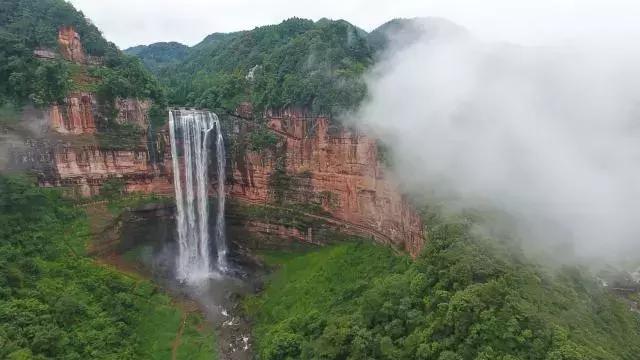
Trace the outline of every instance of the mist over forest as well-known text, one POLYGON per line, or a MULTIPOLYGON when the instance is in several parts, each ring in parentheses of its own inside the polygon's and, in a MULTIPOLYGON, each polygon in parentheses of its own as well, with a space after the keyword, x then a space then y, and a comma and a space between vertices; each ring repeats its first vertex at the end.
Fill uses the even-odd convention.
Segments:
POLYGON ((602 17, 591 14, 595 4, 556 4, 555 12, 537 12, 545 3, 494 14, 496 21, 514 13, 549 20, 526 29, 510 17, 515 37, 541 40, 525 43, 497 41, 478 29, 492 3, 460 16, 459 2, 449 4, 453 19, 425 12, 419 4, 396 3, 392 9, 373 3, 322 4, 322 14, 361 8, 352 20, 319 16, 318 5, 280 1, 261 14, 247 2, 242 15, 234 4, 193 1, 182 4, 160 1, 145 5, 153 15, 135 19, 138 10, 77 0, 0 0, 0 358, 14 359, 455 360, 637 360, 640 353, 640 226, 636 220, 640 198, 640 54, 633 46, 640 32, 618 10, 604 7, 602 17), (220 10, 208 21, 174 21, 183 15, 212 8, 220 10), (218 31, 239 16, 257 23, 242 30, 218 31), (175 42, 205 27, 212 30, 194 45, 175 42), (123 49, 119 46, 170 32, 163 41, 123 49), (557 11, 572 10, 569 22, 558 27, 557 11), (266 19, 296 10, 313 16, 282 16, 276 21, 266 19), (127 40, 113 28, 114 21, 129 32, 127 40), (411 16, 395 17, 401 10, 411 16))
POLYGON ((639 128, 637 124, 639 93, 636 86, 640 75, 637 52, 627 48, 614 48, 576 42, 565 46, 533 47, 483 42, 467 35, 454 34, 435 39, 429 33, 408 42, 399 35, 399 48, 389 50, 367 75, 369 94, 363 105, 349 120, 366 126, 376 133, 388 147, 394 170, 402 183, 415 192, 431 192, 434 197, 449 197, 454 206, 483 206, 504 211, 517 221, 522 239, 541 247, 566 249, 557 260, 579 257, 586 263, 607 259, 613 260, 632 259, 638 248, 639 230, 634 209, 640 195, 637 169, 639 128))

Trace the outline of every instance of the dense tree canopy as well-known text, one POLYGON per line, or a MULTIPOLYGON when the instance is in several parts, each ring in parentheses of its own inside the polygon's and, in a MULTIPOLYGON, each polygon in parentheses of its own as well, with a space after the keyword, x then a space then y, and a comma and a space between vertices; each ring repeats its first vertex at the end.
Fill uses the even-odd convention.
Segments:
POLYGON ((24 46, 31 49, 38 47, 57 48, 57 36, 60 26, 73 26, 80 35, 83 42, 83 46, 89 55, 104 56, 118 51, 115 45, 105 40, 97 27, 85 18, 81 11, 77 11, 69 2, 62 0, 0 0, 0 31, 13 34, 19 37, 24 46))
POLYGON ((268 261, 281 267, 268 282, 264 293, 248 301, 248 310, 256 319, 255 332, 259 356, 262 360, 307 359, 441 359, 513 360, 518 359, 572 360, 585 359, 636 359, 640 349, 640 317, 598 284, 584 269, 569 267, 554 270, 541 267, 527 259, 512 242, 496 237, 487 237, 474 230, 477 220, 465 215, 437 223, 431 217, 429 239, 424 252, 415 262, 381 247, 364 243, 336 245, 301 255, 267 254, 268 261))
POLYGON ((188 46, 175 42, 162 42, 160 43, 155 43, 147 46, 143 45, 133 47, 123 50, 126 54, 139 57, 147 68, 151 71, 156 74, 163 68, 167 66, 176 64, 182 61, 188 56, 190 49, 188 46))
POLYGON ((177 105, 217 108, 232 110, 242 101, 251 101, 257 113, 268 108, 278 109, 289 106, 302 107, 315 113, 334 114, 355 108, 365 97, 366 88, 361 75, 373 63, 375 56, 387 48, 390 41, 412 42, 426 33, 431 36, 465 33, 463 28, 442 19, 431 18, 395 19, 368 33, 342 20, 335 21, 323 19, 316 22, 298 18, 291 18, 279 24, 259 27, 252 30, 232 33, 215 33, 208 36, 199 44, 191 48, 175 43, 161 43, 131 48, 126 51, 141 58, 145 64, 157 74, 170 91, 170 102, 177 105))
POLYGON ((97 28, 69 3, 63 0, 0 0, 0 105, 9 101, 19 106, 31 102, 38 106, 42 106, 61 101, 74 86, 74 74, 79 68, 63 60, 40 60, 34 57, 33 51, 38 48, 45 48, 55 52, 58 48, 57 38, 59 28, 63 26, 72 26, 80 35, 83 47, 87 54, 102 57, 104 66, 89 66, 89 70, 97 84, 102 99, 107 103, 111 103, 117 97, 127 97, 150 98, 164 105, 164 95, 158 83, 140 63, 138 59, 124 56, 113 43, 106 41, 97 28))
POLYGON ((0 177, 0 358, 28 358, 32 355, 38 358, 64 358, 73 359, 114 357, 129 358, 134 357, 136 340, 133 333, 137 318, 136 310, 138 302, 130 281, 109 271, 91 265, 89 260, 81 257, 87 230, 77 210, 61 198, 57 191, 40 189, 24 178, 0 177))
MULTIPOLYGON (((85 246, 89 238, 88 224, 83 211, 61 196, 59 189, 38 188, 28 177, 0 176, 0 359, 119 359, 170 358, 175 334, 186 325, 179 352, 185 351, 190 359, 211 359, 214 353, 214 335, 204 327, 198 315, 189 315, 188 322, 150 282, 126 276, 96 263, 85 255, 85 246)), ((117 185, 113 184, 106 196, 116 197, 117 185)))
POLYGON ((188 57, 178 65, 168 66, 159 72, 160 77, 170 90, 170 101, 176 104, 213 108, 233 109, 242 101, 252 101, 256 110, 294 106, 304 107, 315 112, 330 113, 352 108, 364 97, 366 90, 361 75, 371 62, 371 51, 368 45, 365 32, 344 21, 332 21, 324 19, 317 22, 303 19, 293 18, 276 25, 260 27, 253 30, 227 34, 212 34, 201 43, 192 48, 188 57))

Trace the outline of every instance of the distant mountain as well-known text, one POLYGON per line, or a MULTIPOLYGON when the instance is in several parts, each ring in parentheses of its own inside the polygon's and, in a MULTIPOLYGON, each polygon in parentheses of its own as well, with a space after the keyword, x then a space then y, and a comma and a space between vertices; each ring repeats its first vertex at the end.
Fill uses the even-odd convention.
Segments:
POLYGON ((439 37, 468 36, 468 31, 464 28, 446 19, 434 17, 418 17, 408 19, 402 18, 394 19, 385 23, 372 31, 368 36, 369 44, 375 52, 381 52, 388 48, 389 45, 393 43, 396 48, 401 48, 421 40, 439 38, 439 37))
POLYGON ((192 48, 176 43, 160 43, 126 49, 126 53, 139 57, 149 69, 158 75, 170 92, 170 100, 173 104, 214 108, 234 109, 240 102, 250 101, 257 110, 290 106, 303 107, 316 112, 333 113, 355 108, 366 95, 366 87, 360 75, 375 61, 375 57, 393 43, 395 47, 401 47, 427 37, 466 35, 465 29, 445 19, 431 18, 395 19, 382 25, 370 33, 343 20, 332 20, 324 18, 316 21, 298 18, 291 18, 279 24, 258 27, 251 30, 228 33, 212 33, 192 48))
POLYGON ((194 46, 187 49, 184 45, 165 43, 127 49, 127 53, 138 56, 151 70, 156 72, 170 93, 170 100, 173 104, 213 108, 233 109, 242 101, 250 101, 257 110, 290 106, 302 107, 316 112, 329 113, 353 107, 360 102, 366 92, 366 88, 360 76, 372 62, 372 52, 367 42, 367 33, 343 20, 336 21, 325 19, 315 22, 307 19, 291 18, 279 24, 259 27, 252 30, 229 33, 213 33, 194 46))
POLYGON ((181 62, 189 55, 190 48, 186 45, 176 42, 161 42, 148 45, 140 45, 123 50, 125 54, 139 57, 147 68, 154 73, 167 66, 181 62))
POLYGON ((192 49, 197 50, 214 48, 223 43, 231 39, 240 36, 248 31, 237 31, 239 32, 225 33, 213 33, 207 36, 199 43, 193 46, 192 49))

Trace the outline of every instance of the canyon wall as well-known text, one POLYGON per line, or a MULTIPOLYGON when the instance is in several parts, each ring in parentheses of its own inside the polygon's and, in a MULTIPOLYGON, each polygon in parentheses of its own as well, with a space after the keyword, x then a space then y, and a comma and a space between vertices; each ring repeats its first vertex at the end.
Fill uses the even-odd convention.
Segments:
MULTIPOLYGON (((90 92, 75 92, 68 95, 61 104, 52 104, 45 112, 47 120, 50 158, 52 171, 40 177, 44 186, 63 186, 76 196, 85 197, 98 195, 103 184, 109 179, 117 178, 123 182, 126 191, 136 191, 173 194, 170 171, 170 161, 167 167, 162 154, 167 140, 164 132, 159 132, 154 139, 148 139, 147 132, 149 121, 148 113, 152 103, 148 100, 122 98, 116 99, 114 105, 116 112, 115 120, 117 124, 128 124, 137 127, 141 133, 138 145, 126 148, 114 146, 107 140, 99 140, 100 133, 97 124, 105 120, 95 95, 90 92), (154 146, 149 146, 150 141, 159 142, 154 146), (153 150, 160 148, 159 152, 153 150)), ((86 66, 102 62, 85 54, 80 37, 72 27, 60 27, 58 35, 59 54, 65 60, 86 66)))
MULTIPOLYGON (((52 131, 62 134, 96 134, 96 118, 100 116, 97 102, 93 93, 84 92, 70 93, 61 104, 54 104, 49 107, 48 112, 50 126, 52 131)), ((149 124, 148 113, 152 103, 148 100, 124 98, 115 100, 115 108, 117 112, 116 121, 120 124, 129 123, 146 130, 149 124)))
POLYGON ((155 193, 169 195, 173 195, 173 187, 170 175, 165 172, 164 164, 154 164, 150 161, 148 150, 143 148, 130 150, 116 150, 102 149, 94 145, 76 146, 61 144, 54 147, 52 154, 52 159, 54 171, 51 177, 42 177, 41 182, 42 186, 61 186, 67 188, 69 192, 80 197, 86 197, 98 195, 104 183, 110 179, 118 179, 122 181, 127 192, 136 192, 155 193))
POLYGON ((96 126, 94 114, 96 105, 94 97, 91 93, 73 93, 66 97, 62 104, 52 104, 49 109, 50 126, 53 131, 63 134, 71 133, 72 134, 94 134, 96 131, 96 126))
POLYGON ((73 27, 67 26, 59 28, 58 37, 59 51, 63 58, 69 61, 76 63, 86 63, 86 56, 81 43, 80 37, 73 27))
MULTIPOLYGON (((279 136, 279 144, 270 150, 252 151, 247 149, 251 123, 239 119, 231 128, 236 137, 236 150, 232 159, 232 178, 229 185, 229 196, 255 204, 265 204, 270 206, 297 207, 320 219, 337 226, 342 230, 372 237, 377 241, 392 244, 414 255, 419 253, 424 242, 423 227, 420 217, 389 176, 385 174, 384 167, 378 159, 378 147, 376 141, 357 130, 331 124, 330 120, 323 116, 310 116, 300 110, 287 109, 279 112, 271 111, 266 113, 267 128, 279 136)), ((307 229, 294 229, 255 222, 249 225, 267 232, 277 232, 302 240, 313 242, 313 234, 307 229)))
MULTIPOLYGON (((231 200, 254 208, 231 205, 228 215, 240 228, 258 236, 312 243, 319 243, 334 240, 342 234, 354 234, 392 245, 413 255, 419 254, 423 244, 423 227, 419 216, 388 175, 379 161, 376 141, 357 130, 332 124, 328 117, 311 115, 297 108, 264 112, 264 119, 255 122, 250 104, 244 103, 236 110, 237 114, 223 119, 227 151, 227 191, 231 200), (257 148, 256 137, 269 139, 262 148, 257 148)), ((115 124, 106 119, 93 92, 72 92, 61 103, 53 104, 35 117, 32 110, 29 116, 45 119, 42 134, 27 139, 25 149, 15 152, 14 161, 21 168, 30 168, 37 173, 41 185, 61 187, 76 197, 96 196, 108 180, 119 179, 126 191, 174 195, 171 155, 167 127, 148 135, 150 101, 135 99, 117 99, 113 105, 116 109, 115 124), (111 127, 125 124, 139 130, 131 134, 133 140, 126 147, 116 144, 121 133, 109 134, 108 123, 111 127)), ((62 58, 86 67, 92 65, 84 51, 79 36, 72 27, 62 27, 58 33, 59 53, 62 58)), ((210 174, 212 196, 216 187, 214 174, 210 174)), ((44 61, 51 56, 33 53, 44 61)))
MULTIPOLYGON (((263 238, 287 239, 315 244, 334 240, 341 234, 359 235, 389 244, 414 256, 420 252, 424 242, 422 222, 418 214, 385 171, 379 160, 376 141, 357 130, 335 125, 325 116, 312 117, 301 111, 285 110, 281 112, 266 112, 264 128, 249 118, 231 117, 223 120, 228 152, 226 186, 230 200, 259 208, 269 216, 251 217, 256 210, 230 204, 228 217, 234 225, 263 238), (252 149, 251 136, 261 130, 273 135, 276 141, 265 149, 252 149)), ((68 101, 66 107, 53 105, 44 117, 48 126, 49 146, 32 141, 32 153, 22 158, 39 162, 38 168, 45 169, 39 176, 42 186, 60 186, 78 197, 96 196, 107 180, 117 178, 123 182, 127 191, 173 195, 173 175, 166 127, 157 133, 155 148, 163 150, 153 153, 144 138, 140 139, 140 145, 134 148, 119 150, 102 147, 96 142, 94 129, 83 125, 99 115, 94 111, 88 111, 88 102, 68 101), (71 128, 66 124, 82 124, 71 128)), ((135 106, 126 107, 126 122, 145 125, 148 120, 145 111, 139 112, 135 106)), ((215 196, 215 177, 212 172, 210 193, 215 196)))
POLYGON ((137 146, 124 149, 111 146, 107 140, 100 141, 95 121, 101 117, 94 95, 90 93, 72 93, 60 104, 53 104, 45 112, 50 149, 53 172, 40 178, 44 186, 64 186, 77 196, 85 197, 98 195, 101 187, 107 179, 116 178, 123 180, 126 191, 141 191, 173 195, 170 158, 165 159, 164 152, 169 141, 163 131, 159 131, 152 140, 148 138, 147 131, 149 125, 148 112, 151 104, 148 100, 128 99, 119 99, 114 103, 117 111, 116 121, 120 124, 130 124, 140 129, 141 135, 137 146), (155 146, 149 146, 150 141, 156 142, 155 146))
MULTIPOLYGON (((335 125, 325 116, 311 117, 300 111, 266 112, 266 126, 259 128, 253 120, 233 117, 223 120, 228 150, 226 186, 230 200, 258 207, 267 215, 258 218, 246 215, 255 213, 255 209, 231 205, 228 215, 234 225, 262 238, 285 239, 316 244, 334 240, 340 234, 351 234, 367 237, 417 256, 424 244, 423 227, 420 217, 387 174, 379 160, 376 141, 357 130, 335 125), (274 135, 275 143, 262 149, 253 149, 252 135, 261 131, 274 135)), ((120 179, 126 191, 173 195, 173 175, 166 127, 157 133, 155 146, 151 147, 144 135, 138 146, 128 149, 113 149, 99 144, 94 120, 99 116, 90 93, 71 96, 63 105, 52 105, 43 115, 46 131, 46 140, 28 142, 30 150, 17 157, 38 172, 41 185, 63 187, 73 196, 86 197, 98 195, 105 182, 111 179, 120 179)), ((141 127, 149 123, 144 104, 130 99, 121 120, 141 127)), ((210 193, 215 196, 215 175, 210 173, 211 182, 210 193)))

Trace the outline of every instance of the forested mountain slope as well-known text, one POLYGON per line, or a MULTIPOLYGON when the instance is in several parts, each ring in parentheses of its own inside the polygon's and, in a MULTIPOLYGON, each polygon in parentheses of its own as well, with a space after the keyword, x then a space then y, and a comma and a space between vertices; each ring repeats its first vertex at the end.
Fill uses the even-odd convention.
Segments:
MULTIPOLYGON (((264 26, 252 30, 226 34, 212 34, 190 50, 188 58, 176 65, 168 65, 159 71, 158 76, 170 91, 170 103, 203 107, 233 109, 241 102, 250 101, 256 109, 279 108, 290 106, 304 107, 318 113, 333 113, 352 108, 364 97, 365 87, 361 79, 363 72, 372 62, 372 53, 366 38, 366 33, 345 21, 321 20, 317 22, 303 19, 293 18, 276 25, 264 26)), ((141 59, 148 62, 149 56, 140 52, 141 59)))
POLYGON ((431 38, 467 34, 465 29, 444 19, 432 18, 395 19, 384 24, 369 33, 343 20, 322 19, 316 22, 298 18, 291 18, 279 24, 259 27, 252 30, 229 33, 215 33, 208 36, 200 43, 188 49, 177 43, 160 43, 130 48, 125 52, 139 57, 150 70, 154 71, 168 88, 171 104, 214 108, 233 109, 242 102, 247 101, 252 103, 256 111, 294 107, 304 108, 314 113, 335 114, 354 109, 365 97, 366 87, 362 79, 365 70, 373 64, 375 56, 383 52, 390 43, 406 44, 427 36, 431 38))
POLYGON ((129 48, 124 50, 124 53, 130 55, 139 57, 147 68, 155 74, 163 68, 180 62, 186 58, 189 54, 190 49, 188 46, 175 42, 161 42, 148 45, 141 45, 129 48))
POLYGON ((8 103, 18 106, 30 103, 41 106, 62 102, 69 93, 75 91, 94 91, 99 95, 102 103, 110 103, 118 97, 124 98, 131 97, 152 99, 162 103, 163 94, 157 82, 136 58, 126 56, 113 44, 104 39, 98 29, 86 19, 84 15, 64 0, 1 0, 0 5, 0 104, 8 103), (77 32, 82 42, 82 54, 72 61, 60 53, 58 33, 64 28, 77 32))
POLYGON ((553 360, 635 360, 640 353, 640 315, 600 284, 586 268, 570 266, 552 269, 542 266, 524 255, 513 238, 477 231, 478 226, 491 226, 487 217, 476 211, 465 211, 456 216, 435 215, 430 211, 425 212, 429 240, 420 258, 412 260, 368 243, 340 244, 301 254, 266 252, 265 257, 277 270, 267 283, 265 292, 247 302, 247 310, 256 319, 255 332, 259 356, 263 360, 290 359, 376 359, 454 360, 463 359, 494 360, 536 359, 553 360))
MULTIPOLYGON (((369 34, 345 21, 290 19, 279 24, 226 34, 216 32, 191 49, 173 42, 128 49, 141 60, 127 56, 103 38, 98 29, 64 0, 0 0, 0 106, 22 109, 24 105, 55 108, 76 92, 98 97, 100 117, 97 146, 91 134, 65 134, 65 144, 87 135, 76 156, 70 146, 57 156, 62 169, 81 169, 63 180, 91 181, 89 196, 110 191, 118 198, 129 180, 150 184, 158 169, 149 166, 152 152, 140 150, 141 130, 116 121, 115 99, 132 98, 152 99, 161 123, 165 118, 165 90, 172 104, 234 111, 242 102, 251 102, 256 114, 268 109, 303 108, 272 119, 272 128, 243 119, 223 125, 237 130, 238 139, 228 138, 230 168, 243 167, 228 177, 232 190, 255 202, 244 210, 254 228, 264 227, 274 237, 293 229, 297 240, 313 243, 313 251, 301 254, 275 252, 262 254, 274 269, 261 294, 246 300, 246 310, 254 322, 255 345, 259 359, 455 359, 634 360, 640 352, 640 319, 631 301, 640 301, 635 294, 621 301, 582 267, 544 268, 524 255, 514 239, 476 231, 486 221, 472 210, 451 218, 426 210, 421 221, 413 221, 420 245, 410 257, 371 242, 331 243, 354 234, 323 233, 334 238, 322 243, 307 223, 323 220, 314 212, 326 205, 357 214, 362 208, 376 226, 386 226, 411 217, 401 205, 410 203, 391 187, 385 187, 374 140, 354 131, 333 128, 327 116, 311 117, 306 113, 333 115, 357 108, 368 91, 362 77, 398 32, 413 42, 421 20, 394 20, 369 34), (59 31, 71 25, 79 35, 88 58, 70 62, 59 49, 59 31), (88 163, 89 155, 99 170, 83 174, 85 168, 68 164, 88 163), (368 203, 399 211, 384 213, 368 203), (328 186, 317 192, 320 177, 328 186), (141 164, 145 169, 125 172, 141 164), (342 203, 334 197, 344 194, 342 203), (159 81, 142 63, 157 74, 159 81)), ((170 358, 173 335, 186 323, 148 281, 131 278, 98 265, 83 252, 88 238, 85 211, 54 189, 35 187, 33 178, 0 176, 0 358, 170 358)), ((194 339, 184 357, 208 356, 214 352, 212 334, 198 331, 200 318, 189 324, 194 339)), ((327 211, 321 217, 336 222, 327 211)), ((290 240, 276 239, 276 247, 290 240)), ((0 127, 6 119, 0 112, 0 127)))

